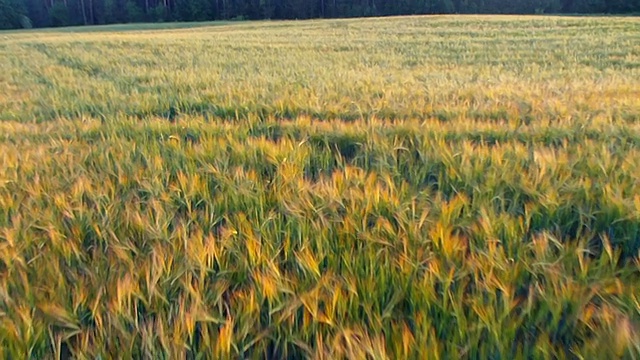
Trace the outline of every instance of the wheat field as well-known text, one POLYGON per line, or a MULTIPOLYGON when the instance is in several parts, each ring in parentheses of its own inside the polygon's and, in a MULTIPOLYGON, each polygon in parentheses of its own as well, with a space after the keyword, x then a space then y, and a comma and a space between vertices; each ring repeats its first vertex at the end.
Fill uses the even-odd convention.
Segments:
POLYGON ((118 26, 10 32, 0 33, 0 358, 157 359, 640 359, 640 19, 631 17, 435 16, 372 19, 184 24, 164 27, 118 26))

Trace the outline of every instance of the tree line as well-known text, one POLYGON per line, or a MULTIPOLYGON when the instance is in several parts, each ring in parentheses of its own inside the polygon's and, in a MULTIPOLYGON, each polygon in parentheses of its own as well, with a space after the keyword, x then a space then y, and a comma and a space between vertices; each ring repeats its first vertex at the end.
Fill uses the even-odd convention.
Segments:
POLYGON ((0 0, 0 29, 108 24, 119 23, 226 20, 291 19, 327 18, 424 14, 472 13, 501 14, 586 13, 631 13, 640 12, 640 0, 0 0))

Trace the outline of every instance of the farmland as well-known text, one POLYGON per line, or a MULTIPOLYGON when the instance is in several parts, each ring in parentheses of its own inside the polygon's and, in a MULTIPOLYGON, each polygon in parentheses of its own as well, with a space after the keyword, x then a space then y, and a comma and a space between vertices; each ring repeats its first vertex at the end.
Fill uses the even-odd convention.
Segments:
POLYGON ((640 358, 640 19, 628 17, 438 16, 371 19, 225 23, 52 29, 0 33, 0 358, 176 358, 453 359, 640 358))

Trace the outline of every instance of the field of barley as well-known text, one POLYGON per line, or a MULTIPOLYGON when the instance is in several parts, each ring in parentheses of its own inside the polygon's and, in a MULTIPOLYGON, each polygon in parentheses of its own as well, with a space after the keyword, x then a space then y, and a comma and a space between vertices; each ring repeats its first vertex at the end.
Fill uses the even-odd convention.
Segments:
POLYGON ((106 359, 640 359, 640 18, 436 16, 371 19, 187 24, 163 27, 115 26, 0 33, 0 359, 51 358, 106 359))

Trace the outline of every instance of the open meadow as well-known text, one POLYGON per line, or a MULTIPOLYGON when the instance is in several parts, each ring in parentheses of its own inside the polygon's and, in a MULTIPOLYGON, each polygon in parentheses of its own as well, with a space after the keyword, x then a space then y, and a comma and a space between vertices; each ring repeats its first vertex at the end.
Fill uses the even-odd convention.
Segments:
POLYGON ((0 32, 0 358, 299 359, 640 359, 640 19, 631 17, 435 16, 342 20, 216 23, 121 26, 0 32))

